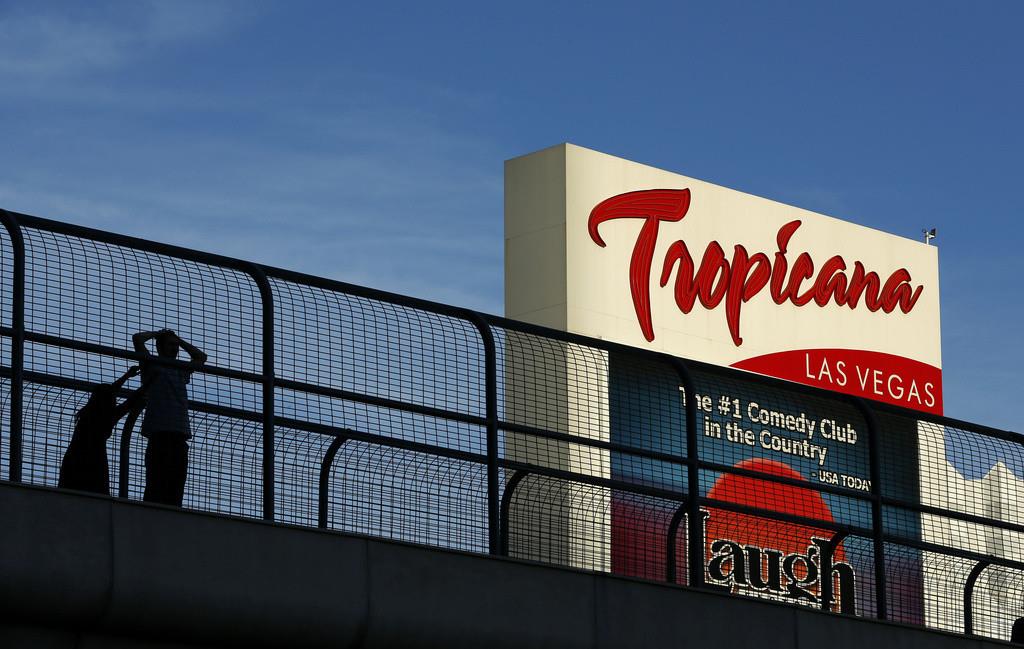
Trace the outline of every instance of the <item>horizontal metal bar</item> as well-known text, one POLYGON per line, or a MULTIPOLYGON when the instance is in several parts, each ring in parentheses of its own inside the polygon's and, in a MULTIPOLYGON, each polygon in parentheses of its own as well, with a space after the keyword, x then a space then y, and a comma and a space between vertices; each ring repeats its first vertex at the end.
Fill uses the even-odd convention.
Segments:
POLYGON ((20 213, 15 213, 24 229, 44 231, 133 249, 208 265, 228 268, 248 275, 251 268, 251 262, 225 256, 97 229, 20 213))
POLYGON ((472 452, 376 434, 343 427, 338 427, 277 416, 276 421, 279 427, 297 429, 333 437, 339 436, 358 441, 445 458, 486 465, 487 459, 485 454, 472 452))
MULTIPOLYGON (((67 377, 63 377, 31 371, 26 371, 24 375, 26 383, 44 385, 69 389, 84 392, 88 392, 97 386, 103 384, 67 377)), ((262 413, 189 399, 188 404, 189 410, 247 421, 257 422, 262 421, 262 413)), ((118 395, 125 397, 131 394, 134 390, 122 387, 118 395)), ((11 369, 4 367, 0 369, 0 375, 9 378, 11 369)))
POLYGON ((866 492, 812 482, 798 478, 791 478, 784 476, 769 474, 740 467, 711 462, 699 461, 699 469, 748 477, 773 483, 789 485, 803 489, 867 502, 871 502, 875 499, 866 492))
MULTIPOLYGON (((979 434, 988 437, 993 437, 1014 443, 1019 445, 1024 444, 1024 436, 1020 433, 996 428, 984 425, 926 412, 907 409, 882 402, 870 401, 871 408, 878 413, 892 416, 896 416, 979 434)), ((884 431, 884 424, 881 429, 884 431)))
POLYGON ((807 527, 811 527, 836 531, 841 531, 870 539, 873 533, 870 528, 821 520, 782 512, 703 497, 699 497, 698 501, 701 506, 753 516, 758 518, 790 523, 807 527))
POLYGON ((355 296, 440 315, 465 323, 468 330, 476 332, 476 326, 466 318, 467 309, 446 304, 371 288, 266 265, 259 265, 269 278, 355 296))
MULTIPOLYGON (((185 361, 166 358, 153 354, 145 354, 109 346, 81 341, 30 331, 25 331, 25 341, 90 353, 98 354, 140 362, 153 363, 181 368, 195 372, 257 383, 261 383, 269 379, 259 374, 215 366, 206 363, 199 365, 185 361)), ((10 336, 8 328, 2 327, 0 333, 10 336)))
POLYGON ((891 535, 883 535, 883 541, 892 545, 897 545, 935 553, 975 561, 984 561, 994 565, 999 565, 1007 568, 1024 572, 1024 562, 1015 561, 959 548, 953 548, 919 540, 907 539, 891 535))
POLYGON ((558 432, 526 425, 512 423, 505 421, 498 421, 498 431, 503 431, 558 441, 628 454, 633 456, 686 466, 690 461, 685 457, 597 439, 576 435, 558 432))
MULTIPOLYGON (((664 353, 639 347, 632 346, 603 339, 592 338, 558 329, 551 328, 527 322, 513 320, 500 316, 488 314, 480 315, 491 327, 504 330, 562 342, 609 352, 618 352, 631 357, 666 364, 666 368, 674 374, 670 359, 674 358, 664 353)), ((692 362, 686 358, 687 363, 692 362)))
POLYGON ((953 510, 949 510, 931 506, 913 503, 907 503, 891 498, 882 498, 881 503, 887 507, 897 508, 914 513, 928 514, 954 520, 977 524, 1024 534, 1024 525, 953 510))
POLYGON ((509 460, 499 460, 499 467, 516 471, 525 471, 531 474, 542 475, 570 482, 583 484, 659 498, 679 502, 685 500, 687 496, 684 492, 638 484, 631 482, 572 472, 534 464, 509 460))
MULTIPOLYGON (((247 274, 253 263, 238 259, 87 227, 20 213, 13 212, 24 229, 36 229, 159 254, 204 264, 228 268, 247 274)), ((447 316, 465 322, 471 330, 475 326, 464 318, 466 309, 445 304, 379 290, 261 264, 255 264, 265 273, 267 277, 368 298, 447 316)))
POLYGON ((438 418, 481 426, 486 426, 487 422, 485 417, 479 416, 423 405, 341 389, 323 386, 286 379, 278 378, 274 381, 276 387, 290 389, 301 392, 356 402, 438 418))

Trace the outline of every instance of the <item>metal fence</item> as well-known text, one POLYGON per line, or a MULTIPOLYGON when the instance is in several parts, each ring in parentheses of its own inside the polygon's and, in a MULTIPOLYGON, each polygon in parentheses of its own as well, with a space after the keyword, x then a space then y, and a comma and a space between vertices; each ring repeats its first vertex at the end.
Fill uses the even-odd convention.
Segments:
MULTIPOLYGON (((188 391, 193 438, 184 507, 606 572, 1006 640, 1014 621, 1024 613, 1024 448, 1016 434, 498 318, 456 308, 251 263, 0 210, 8 237, 0 237, 0 336, 2 419, 0 452, 9 481, 55 486, 77 413, 97 383, 107 383, 143 358, 131 348, 134 332, 170 327, 205 351, 210 361, 195 370, 188 391)), ((129 415, 108 443, 112 492, 120 498, 140 499, 145 483, 138 412, 129 415)))

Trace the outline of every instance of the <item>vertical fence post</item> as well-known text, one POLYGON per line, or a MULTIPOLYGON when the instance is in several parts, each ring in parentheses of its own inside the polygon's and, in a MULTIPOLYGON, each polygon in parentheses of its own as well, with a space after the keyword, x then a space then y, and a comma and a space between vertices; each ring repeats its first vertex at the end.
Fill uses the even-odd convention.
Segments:
POLYGON ((321 465, 318 487, 318 528, 327 529, 329 521, 330 500, 329 496, 330 476, 334 460, 341 447, 350 439, 343 435, 337 435, 328 447, 321 465))
POLYGON ((496 555, 501 553, 500 535, 501 505, 499 490, 498 422, 496 347, 493 332, 484 318, 477 312, 466 310, 464 315, 479 331, 484 348, 485 358, 485 414, 487 422, 486 439, 488 516, 488 546, 490 554, 496 555))
POLYGON ((509 536, 510 526, 510 515, 511 501, 516 489, 522 480, 528 476, 530 472, 526 470, 519 470, 514 472, 506 484, 504 493, 501 498, 500 503, 499 554, 502 556, 509 556, 510 546, 510 540, 509 536))
POLYGON ((11 322, 12 332, 10 361, 11 377, 11 387, 9 431, 10 429, 8 479, 13 482, 20 482, 22 478, 23 435, 24 351, 25 325, 24 319, 25 303, 25 246, 20 226, 15 216, 10 212, 0 209, 0 218, 11 239, 13 257, 12 282, 12 305, 11 322))
POLYGON ((684 516, 688 514, 688 510, 692 498, 685 502, 674 512, 673 516, 670 520, 666 536, 666 582, 673 584, 677 584, 676 553, 678 530, 684 516))
POLYGON ((141 405, 132 408, 128 415, 122 429, 122 433, 119 448, 118 493, 119 498, 127 499, 129 495, 129 473, 131 457, 130 452, 134 427, 143 409, 141 405))
MULTIPOLYGON (((824 611, 831 611, 834 596, 832 575, 820 574, 821 609, 824 611)), ((835 551, 849 533, 843 529, 834 533, 829 542, 830 556, 834 556, 835 551)), ((820 559, 824 562, 824 556, 820 559)))
POLYGON ((880 428, 874 412, 862 398, 851 397, 855 407, 863 416, 868 429, 869 476, 871 483, 870 493, 871 497, 875 587, 876 615, 881 620, 888 619, 887 592, 887 577, 884 544, 884 529, 880 469, 880 428))
POLYGON ((964 613, 964 635, 973 635, 974 631, 973 624, 973 594, 975 586, 982 572, 992 564, 988 561, 979 561, 974 567, 966 579, 964 589, 963 609, 964 613))
POLYGON ((245 264, 260 291, 262 312, 262 486, 263 519, 273 521, 275 517, 275 489, 276 477, 275 442, 275 320, 273 292, 266 274, 258 264, 245 264))
POLYGON ((704 584, 704 557, 705 553, 703 533, 703 518, 700 511, 699 476, 699 457, 696 414, 695 385, 686 363, 676 358, 670 358, 670 362, 675 369, 684 388, 687 454, 687 547, 688 585, 701 588, 704 584))

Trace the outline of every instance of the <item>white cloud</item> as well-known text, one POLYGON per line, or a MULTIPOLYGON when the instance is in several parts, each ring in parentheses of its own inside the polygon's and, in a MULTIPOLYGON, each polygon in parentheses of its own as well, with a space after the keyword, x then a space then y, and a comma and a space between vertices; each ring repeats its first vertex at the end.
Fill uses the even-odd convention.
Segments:
POLYGON ((113 3, 92 3, 85 5, 68 5, 62 10, 34 4, 20 10, 8 10, 0 14, 0 75, 38 80, 42 78, 63 76, 119 66, 152 49, 178 41, 207 36, 221 31, 237 13, 232 10, 244 5, 178 0, 171 2, 152 2, 113 3))

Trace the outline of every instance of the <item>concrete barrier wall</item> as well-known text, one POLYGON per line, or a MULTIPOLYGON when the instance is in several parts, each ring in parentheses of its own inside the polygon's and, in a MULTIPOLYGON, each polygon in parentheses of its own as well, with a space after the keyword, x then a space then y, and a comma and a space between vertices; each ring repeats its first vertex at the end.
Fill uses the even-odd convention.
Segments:
POLYGON ((832 615, 781 605, 596 574, 316 531, 172 510, 141 504, 0 483, 0 646, 33 649, 264 647, 355 647, 534 648, 756 647, 760 649, 914 647, 976 649, 1006 645, 900 626, 832 615))

